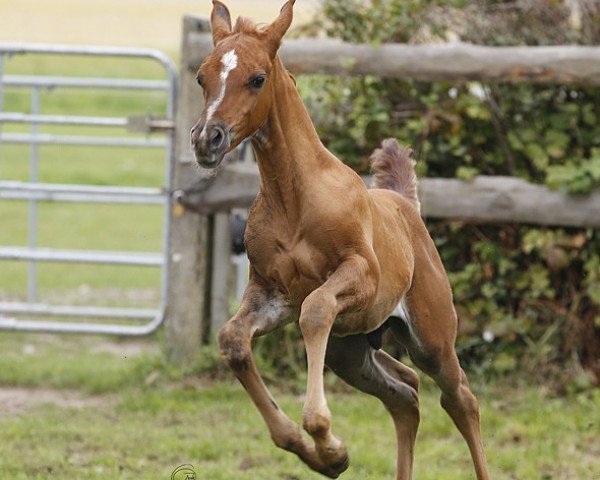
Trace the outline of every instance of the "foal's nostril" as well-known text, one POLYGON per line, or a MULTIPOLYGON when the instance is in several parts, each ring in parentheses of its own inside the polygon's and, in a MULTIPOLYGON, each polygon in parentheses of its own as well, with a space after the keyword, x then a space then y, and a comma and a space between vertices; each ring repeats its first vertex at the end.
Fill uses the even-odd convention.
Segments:
POLYGON ((199 140, 199 132, 200 130, 197 124, 191 128, 190 134, 190 138, 192 146, 196 147, 199 140))
POLYGON ((222 128, 218 126, 214 126, 211 133, 209 142, 211 150, 215 151, 221 148, 225 140, 225 133, 222 128))

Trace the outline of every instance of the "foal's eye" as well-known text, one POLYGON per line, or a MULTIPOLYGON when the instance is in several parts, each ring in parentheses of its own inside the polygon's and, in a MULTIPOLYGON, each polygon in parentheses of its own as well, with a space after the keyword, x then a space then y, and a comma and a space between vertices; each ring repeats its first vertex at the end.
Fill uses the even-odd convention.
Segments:
POLYGON ((266 75, 257 75, 250 80, 250 86, 256 89, 260 89, 263 85, 266 79, 266 75))
POLYGON ((203 77, 201 75, 197 75, 199 76, 196 76, 196 80, 199 86, 202 87, 203 87, 203 77))

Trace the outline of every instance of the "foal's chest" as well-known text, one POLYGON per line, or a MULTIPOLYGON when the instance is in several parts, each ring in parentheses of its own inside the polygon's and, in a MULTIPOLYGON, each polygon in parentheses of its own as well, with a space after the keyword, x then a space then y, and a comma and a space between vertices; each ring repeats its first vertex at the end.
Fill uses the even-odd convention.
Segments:
POLYGON ((248 256, 255 271, 260 277, 270 283, 290 300, 293 305, 299 306, 307 295, 325 282, 332 267, 326 254, 311 244, 310 240, 297 233, 283 227, 277 228, 277 222, 270 223, 262 222, 255 223, 249 221, 246 237, 246 247, 248 256))

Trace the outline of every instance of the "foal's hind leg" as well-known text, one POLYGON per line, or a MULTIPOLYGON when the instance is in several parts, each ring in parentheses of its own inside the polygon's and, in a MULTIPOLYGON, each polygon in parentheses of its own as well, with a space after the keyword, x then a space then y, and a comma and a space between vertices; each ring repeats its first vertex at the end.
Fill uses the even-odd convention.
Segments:
POLYGON ((337 478, 341 470, 330 466, 323 462, 312 444, 305 440, 299 428, 279 407, 270 394, 258 371, 252 354, 251 338, 270 332, 285 323, 289 316, 289 310, 279 305, 259 287, 251 283, 247 288, 240 308, 236 314, 219 332, 218 341, 222 356, 246 390, 266 422, 274 443, 279 447, 294 453, 312 469, 332 478, 337 478))
POLYGON ((358 335, 346 337, 331 337, 329 341, 326 360, 328 366, 339 376, 348 383, 358 389, 380 399, 392 416, 395 426, 397 441, 397 480, 409 480, 412 476, 412 468, 415 439, 419 423, 418 391, 418 376, 413 370, 394 359, 381 350, 374 350, 369 344, 365 335, 358 335))
POLYGON ((454 350, 443 356, 441 370, 432 376, 442 391, 441 404, 444 409, 449 415, 465 439, 469 447, 474 464, 478 480, 488 480, 489 476, 486 458, 480 432, 480 421, 479 404, 469 387, 466 375, 460 366, 454 350))
POLYGON ((456 314, 447 282, 423 284, 419 275, 420 271, 416 268, 412 286, 406 297, 405 321, 396 319, 390 322, 390 326, 407 348, 414 363, 426 373, 433 378, 442 391, 441 404, 465 439, 471 454, 478 480, 489 480, 489 474, 480 431, 480 418, 478 402, 469 387, 465 373, 461 368, 454 348, 457 326, 456 314))

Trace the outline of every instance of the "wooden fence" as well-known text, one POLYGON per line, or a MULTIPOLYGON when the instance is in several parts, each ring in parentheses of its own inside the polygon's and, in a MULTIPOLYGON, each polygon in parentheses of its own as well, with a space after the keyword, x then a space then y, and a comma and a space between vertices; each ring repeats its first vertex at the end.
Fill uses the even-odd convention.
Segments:
MULTIPOLYGON (((181 365, 191 362, 197 354, 202 341, 210 338, 217 327, 227 320, 229 305, 228 267, 230 260, 230 244, 229 211, 234 207, 248 207, 258 191, 259 179, 255 166, 232 164, 215 176, 199 174, 190 149, 189 131, 200 115, 203 99, 195 80, 196 69, 213 48, 208 20, 188 16, 183 21, 182 54, 176 132, 176 154, 173 169, 174 192, 172 206, 171 252, 169 269, 170 285, 166 329, 166 348, 169 359, 181 365)), ((460 81, 563 83, 600 85, 600 47, 487 47, 463 44, 409 46, 405 45, 357 46, 327 38, 285 41, 281 51, 282 60, 293 73, 324 73, 340 75, 370 74, 385 77, 397 77, 431 81, 460 81)), ((452 179, 421 179, 419 191, 424 217, 451 218, 480 223, 511 222, 563 226, 600 227, 600 190, 587 195, 571 196, 512 177, 481 177, 469 182, 452 179)))

